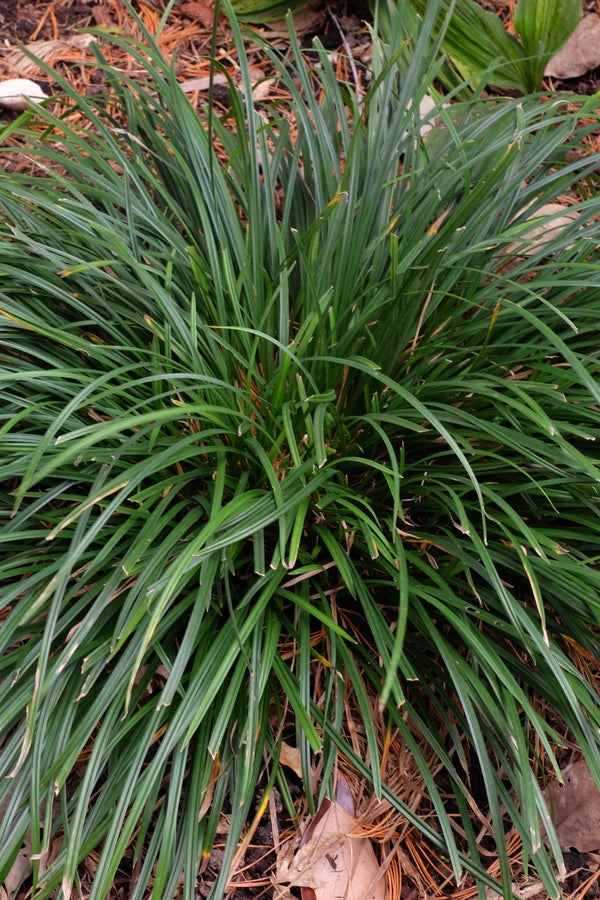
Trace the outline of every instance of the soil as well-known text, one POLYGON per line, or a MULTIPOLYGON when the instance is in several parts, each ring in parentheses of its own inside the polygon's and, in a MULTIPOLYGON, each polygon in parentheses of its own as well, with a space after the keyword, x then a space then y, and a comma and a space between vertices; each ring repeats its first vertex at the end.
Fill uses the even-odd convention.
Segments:
MULTIPOLYGON (((0 7, 0 78, 25 77, 37 81, 49 95, 60 90, 50 75, 39 68, 19 48, 24 44, 81 92, 93 93, 102 87, 88 44, 80 35, 91 28, 132 34, 136 29, 120 0, 2 0, 0 7)), ((197 84, 188 94, 199 108, 205 102, 213 20, 212 0, 177 0, 160 35, 159 45, 167 59, 176 53, 176 71, 182 83, 197 84)), ((278 847, 297 832, 286 814, 275 790, 267 809, 254 831, 229 886, 229 900, 254 900, 274 897, 272 879, 278 847)), ((327 6, 322 2, 299 13, 295 21, 300 40, 308 46, 316 35, 328 49, 337 50, 368 68, 370 57, 370 40, 364 21, 370 17, 367 2, 339 2, 327 6)), ((453 889, 450 869, 435 850, 413 829, 408 829, 397 851, 398 871, 402 870, 402 900, 414 900, 426 896, 444 900, 469 900, 478 894, 470 879, 453 889)), ((563 886, 565 896, 594 899, 600 896, 600 856, 570 851, 564 856, 568 874, 563 886)), ((226 815, 207 866, 197 880, 196 897, 206 897, 219 871, 227 828, 226 815)), ((126 856, 108 900, 126 900, 136 871, 132 856, 126 856)), ((520 848, 517 838, 508 843, 523 896, 536 900, 546 896, 543 891, 536 892, 535 876, 526 877, 519 868, 520 848)), ((147 0, 133 3, 147 28, 156 33, 166 0, 147 0)), ((591 94, 600 88, 600 68, 582 77, 552 87, 580 94, 591 94)), ((236 77, 230 29, 225 19, 219 20, 218 55, 236 77)), ((288 41, 285 26, 276 23, 256 30, 284 50, 288 41)), ((508 26, 514 0, 482 0, 482 5, 498 13, 508 26)), ((93 880, 98 855, 93 852, 79 870, 84 895, 93 880)), ((298 801, 298 816, 307 820, 296 779, 290 772, 289 788, 298 801)), ((267 64, 260 52, 250 49, 250 63, 260 71, 267 64)), ((115 65, 129 65, 117 50, 104 50, 115 65)), ((11 121, 15 113, 0 109, 0 126, 11 121)), ((585 10, 600 12, 600 2, 584 2, 585 10)), ((352 78, 361 66, 342 71, 340 76, 352 78)), ((495 874, 496 860, 489 854, 490 871, 495 874)), ((216 104, 227 102, 216 92, 216 104)), ((427 813, 425 796, 419 811, 427 813)), ((24 900, 27 891, 22 891, 15 900, 24 900)), ((482 848, 487 843, 482 829, 482 848)))

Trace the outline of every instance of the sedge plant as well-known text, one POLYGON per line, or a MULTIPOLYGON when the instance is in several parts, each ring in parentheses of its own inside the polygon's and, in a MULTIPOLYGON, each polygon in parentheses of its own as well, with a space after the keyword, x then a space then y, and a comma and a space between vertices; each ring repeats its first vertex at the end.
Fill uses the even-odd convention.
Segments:
POLYGON ((554 865, 561 855, 538 776, 558 770, 556 755, 566 729, 600 781, 599 699, 578 660, 599 661, 598 314, 600 301, 598 159, 573 153, 595 121, 593 110, 538 96, 436 107, 437 141, 423 136, 418 104, 440 67, 434 3, 408 41, 402 3, 391 12, 392 42, 374 41, 372 84, 362 99, 338 81, 322 47, 303 52, 291 31, 293 65, 266 48, 291 99, 277 107, 255 107, 243 41, 232 14, 244 89, 230 85, 230 117, 207 124, 195 111, 147 32, 143 43, 115 37, 147 75, 135 82, 95 51, 111 93, 81 98, 64 83, 66 110, 33 109, 4 130, 7 170, 0 178, 0 441, 2 626, 0 632, 0 884, 29 833, 34 897, 69 896, 78 885, 78 865, 94 850, 99 856, 89 897, 105 899, 126 852, 135 860, 134 898, 192 897, 225 809, 230 819, 224 857, 210 897, 222 898, 241 830, 276 783, 289 801, 279 761, 284 706, 292 713, 310 810, 329 793, 340 756, 447 856, 458 879, 466 869, 478 878, 480 897, 493 881, 480 860, 472 808, 483 805, 495 829, 503 895, 511 897, 511 870, 504 838, 505 817, 510 818, 551 897, 559 894, 554 865), (382 777, 380 733, 373 719, 373 695, 379 718, 413 753, 434 813, 422 821, 382 777), (548 202, 567 191, 581 191, 575 219, 532 243, 528 235, 548 202), (360 759, 346 729, 344 684, 361 714, 368 755, 360 759), (53 838, 60 844, 44 872, 38 862, 53 838), (317 797, 311 794, 311 761, 322 763, 317 797))

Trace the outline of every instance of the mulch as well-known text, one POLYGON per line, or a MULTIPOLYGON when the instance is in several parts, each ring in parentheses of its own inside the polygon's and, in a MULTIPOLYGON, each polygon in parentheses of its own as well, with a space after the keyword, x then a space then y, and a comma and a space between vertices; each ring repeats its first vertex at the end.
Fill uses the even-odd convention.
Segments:
MULTIPOLYGON (((0 5, 0 78, 28 78, 38 83, 47 94, 57 93, 59 89, 50 76, 45 73, 20 49, 20 45, 51 66, 81 93, 95 93, 102 89, 99 74, 93 67, 94 56, 90 48, 90 29, 98 29, 109 38, 111 33, 138 37, 141 33, 120 0, 4 0, 0 5)), ((178 0, 159 34, 158 45, 164 57, 170 62, 175 58, 175 70, 183 88, 195 105, 201 106, 206 103, 210 62, 214 7, 214 0, 178 0)), ((364 19, 368 16, 367 0, 350 3, 337 1, 326 6, 322 3, 300 11, 295 18, 296 32, 303 46, 310 46, 317 37, 327 49, 342 50, 367 66, 370 61, 370 41, 364 19)), ((248 26, 247 52, 253 80, 258 85, 272 74, 265 56, 251 41, 252 30, 285 53, 289 44, 286 23, 277 22, 261 27, 248 26)), ((231 30, 225 17, 220 16, 217 37, 216 58, 226 69, 235 83, 239 83, 239 71, 231 30)), ((151 33, 156 34, 166 4, 164 0, 145 0, 134 5, 144 25, 151 33)), ((102 38, 102 33, 99 39, 109 62, 131 75, 131 60, 102 38)), ((340 78, 353 78, 345 60, 340 53, 340 78)), ((226 102, 226 90, 214 92, 217 104, 226 102)), ((0 110, 0 123, 11 120, 13 113, 0 110)), ((273 85, 268 84, 269 96, 273 98, 273 85)))
MULTIPOLYGON (((101 73, 92 65, 95 58, 90 47, 89 29, 100 29, 108 38, 111 33, 133 35, 140 33, 120 0, 3 0, 0 4, 0 79, 19 77, 34 79, 48 94, 58 93, 60 87, 22 49, 22 45, 51 66, 77 90, 90 95, 103 89, 101 73)), ((369 10, 366 0, 339 0, 328 5, 316 3, 294 17, 301 45, 310 46, 316 37, 337 56, 338 78, 349 81, 367 71, 370 63, 369 10), (348 66, 348 56, 360 66, 348 66)), ((182 86, 200 113, 207 100, 213 21, 213 0, 178 0, 160 34, 158 45, 167 60, 175 59, 175 70, 182 86)), ((285 814, 275 790, 266 812, 247 842, 230 885, 229 900, 254 900, 273 897, 272 875, 278 845, 294 836, 295 828, 285 814)), ((416 900, 425 896, 439 900, 474 900, 478 891, 469 877, 457 889, 448 865, 415 829, 403 828, 396 872, 401 872, 402 900, 416 900)), ((564 884, 565 896, 582 899, 599 897, 598 876, 600 861, 594 854, 567 853, 565 859, 569 874, 564 884)), ((236 83, 240 77, 230 28, 226 18, 220 17, 217 38, 217 57, 236 83)), ((515 834, 509 835, 510 856, 523 896, 539 900, 546 896, 533 875, 525 877, 522 871, 520 842, 515 834)), ((197 883, 197 898, 206 897, 217 874, 227 832, 226 814, 212 854, 197 883)), ((137 0, 133 5, 150 33, 157 33, 166 0, 137 0)), ((126 857, 108 900, 126 900, 136 868, 132 853, 126 857)), ((255 83, 272 76, 267 58, 248 39, 247 50, 255 83)), ((255 31, 285 53, 289 45, 285 23, 271 23, 255 31)), ((561 87, 575 93, 593 93, 600 85, 600 70, 561 87)), ((101 46, 110 63, 131 75, 132 61, 108 40, 101 46)), ((497 12, 509 26, 515 0, 487 0, 481 4, 497 12)), ((83 891, 92 883, 98 855, 93 852, 81 866, 80 874, 83 891)), ((307 820, 298 782, 290 772, 290 788, 298 800, 298 816, 307 820)), ((417 774, 396 786, 409 802, 417 774)), ((391 754, 398 772, 405 748, 391 746, 391 754)), ((225 110, 228 104, 225 90, 214 98, 218 109, 225 110)), ((0 128, 14 119, 14 113, 0 109, 0 128)), ((482 824, 482 847, 493 845, 490 831, 485 835, 485 819, 482 824)), ((492 875, 500 874, 491 849, 487 861, 492 875)), ((424 792, 418 810, 427 816, 427 798, 424 792)), ((598 1, 586 2, 584 8, 597 11, 598 1)), ((269 97, 282 88, 270 82, 269 97)), ((25 900, 25 890, 15 900, 25 900)))

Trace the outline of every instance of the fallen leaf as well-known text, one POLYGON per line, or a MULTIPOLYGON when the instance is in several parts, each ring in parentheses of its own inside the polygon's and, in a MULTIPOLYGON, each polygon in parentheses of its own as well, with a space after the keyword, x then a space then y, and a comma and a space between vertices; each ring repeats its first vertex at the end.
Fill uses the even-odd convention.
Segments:
MULTIPOLYGON (((516 882, 511 882, 511 892, 513 897, 519 900, 540 900, 548 895, 545 891, 542 881, 536 881, 521 888, 516 882)), ((490 888, 486 887, 486 900, 503 900, 504 895, 490 888)))
MULTIPOLYGON (((0 900, 13 900, 20 885, 24 878, 30 874, 32 866, 33 854, 33 846, 30 828, 24 838, 23 843, 6 875, 3 883, 0 887, 0 900)), ((58 855, 60 848, 60 839, 51 841, 51 846, 43 848, 37 856, 39 866, 38 874, 42 875, 46 870, 48 866, 58 855)), ((14 788, 16 783, 14 781, 9 791, 0 802, 0 819, 5 819, 10 805, 14 788)), ((39 812, 43 816, 45 812, 46 805, 43 800, 39 812)), ((53 819, 56 817, 53 810, 53 819)), ((20 892, 19 897, 24 895, 20 892)))
MULTIPOLYGON (((418 120, 420 124, 419 133, 421 138, 425 140, 428 134, 433 131, 444 136, 444 141, 448 140, 448 132, 446 126, 442 126, 438 118, 432 115, 433 111, 439 108, 439 104, 432 98, 430 94, 424 94, 419 102, 418 113, 418 120)), ((405 138, 410 132, 404 131, 401 138, 405 138)), ((444 108, 447 105, 443 104, 444 108)))
POLYGON ((436 101, 428 94, 425 94, 421 99, 419 103, 419 117, 421 120, 425 120, 421 126, 420 131, 421 138, 424 138, 434 126, 435 122, 435 119, 431 119, 430 115, 437 105, 436 101))
MULTIPOLYGON (((292 746, 285 741, 282 741, 279 759, 280 764, 290 769, 301 779, 303 778, 300 753, 299 748, 292 746)), ((311 784, 314 791, 316 784, 317 774, 315 766, 311 764, 311 784)))
POLYGON ((15 78, 6 80, 0 82, 0 106, 10 109, 21 111, 27 109, 30 105, 30 101, 34 103, 39 103, 48 97, 37 83, 24 78, 15 78))
MULTIPOLYGON (((23 845, 16 857, 11 868, 7 874, 3 886, 5 900, 13 900, 19 886, 25 877, 31 872, 33 857, 33 850, 31 837, 31 833, 28 831, 23 845)), ((40 876, 45 872, 48 865, 49 857, 49 852, 44 850, 37 857, 39 865, 38 873, 40 876)), ((0 894, 0 900, 4 899, 0 894)))
POLYGON ((5 58, 5 64, 9 72, 19 75, 33 75, 40 72, 40 67, 35 59, 31 59, 24 51, 28 52, 38 59, 50 63, 59 60, 63 62, 76 62, 82 59, 93 41, 98 41, 98 37, 88 33, 69 36, 69 40, 40 40, 29 43, 22 49, 18 48, 10 51, 5 58))
POLYGON ((568 207, 558 203, 550 203, 542 206, 531 218, 532 227, 524 230, 518 240, 514 241, 505 248, 504 253, 509 254, 517 253, 523 256, 527 256, 538 250, 545 243, 555 236, 555 232, 563 229, 576 220, 578 213, 575 207, 568 207), (543 220, 536 224, 536 220, 543 220))
POLYGON ((301 758, 299 748, 293 747, 285 741, 282 741, 279 759, 280 764, 289 768, 300 778, 302 778, 301 758))
POLYGON ((205 792, 198 815, 198 821, 201 821, 211 808, 214 792, 215 785, 220 773, 220 763, 218 755, 213 764, 208 785, 205 792))
POLYGON ((214 85, 226 85, 229 83, 227 77, 218 73, 213 76, 202 76, 189 79, 178 84, 184 93, 192 93, 196 91, 208 91, 212 80, 214 85))
POLYGON ((600 16, 594 12, 584 16, 559 52, 548 62, 544 76, 562 79, 577 77, 600 65, 600 16))
MULTIPOLYGON (((337 795, 341 802, 324 800, 319 811, 308 828, 298 851, 292 856, 281 855, 277 864, 277 882, 281 887, 288 885, 301 888, 303 897, 318 900, 385 900, 386 888, 372 844, 368 838, 360 836, 361 824, 346 806, 353 806, 348 786, 344 779, 344 785, 338 787, 337 795)), ((276 895, 281 898, 290 895, 285 890, 276 895)))
POLYGON ((32 848, 30 835, 28 834, 24 845, 19 851, 10 869, 5 878, 4 884, 7 900, 12 900, 21 882, 24 878, 31 870, 31 862, 32 848))
MULTIPOLYGON (((326 17, 325 9, 321 7, 314 8, 314 4, 293 13, 294 30, 297 37, 302 37, 312 32, 317 32, 324 22, 326 17)), ((280 38, 287 39, 289 36, 289 31, 287 23, 284 19, 283 21, 276 21, 260 26, 256 25, 252 27, 263 37, 271 41, 280 38)))
POLYGON ((254 101, 259 101, 267 99, 272 93, 273 86, 275 83, 275 78, 265 78, 263 70, 259 67, 249 66, 249 73, 252 84, 252 96, 254 101))
POLYGON ((566 851, 571 847, 580 852, 600 850, 600 791, 585 760, 581 760, 561 770, 563 783, 556 779, 550 783, 544 792, 555 827, 558 840, 562 850, 566 851))
POLYGON ((296 885, 310 887, 314 890, 317 900, 385 900, 385 883, 382 879, 378 880, 379 866, 371 842, 367 839, 355 835, 360 828, 359 822, 343 807, 336 803, 330 803, 317 825, 310 839, 297 853, 292 868, 295 877, 293 881, 296 885))
POLYGON ((206 0, 202 0, 202 2, 197 2, 197 0, 193 0, 182 4, 180 9, 181 13, 196 21, 205 28, 212 28, 214 17, 214 2, 207 3, 206 0))
POLYGON ((92 12, 97 26, 112 27, 116 24, 109 10, 101 4, 98 4, 92 7, 92 12))

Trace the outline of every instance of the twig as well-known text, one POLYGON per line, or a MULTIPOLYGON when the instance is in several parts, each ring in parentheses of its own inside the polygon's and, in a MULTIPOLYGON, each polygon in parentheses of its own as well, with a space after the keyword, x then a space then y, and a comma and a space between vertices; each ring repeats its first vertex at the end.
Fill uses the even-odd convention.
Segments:
POLYGON ((362 91, 357 69, 355 63, 350 46, 342 29, 338 19, 330 7, 328 5, 327 12, 331 20, 337 29, 340 35, 343 47, 348 59, 355 86, 356 98, 360 108, 362 105, 362 91))

